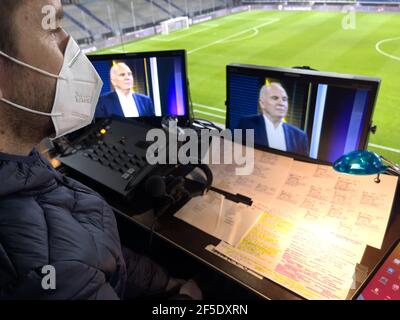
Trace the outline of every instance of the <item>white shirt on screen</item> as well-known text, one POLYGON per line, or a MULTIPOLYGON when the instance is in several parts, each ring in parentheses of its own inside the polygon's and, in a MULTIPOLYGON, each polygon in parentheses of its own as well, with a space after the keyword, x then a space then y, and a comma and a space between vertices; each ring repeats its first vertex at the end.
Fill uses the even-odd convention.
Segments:
POLYGON ((285 134, 283 128, 283 122, 280 123, 276 129, 274 125, 265 114, 264 117, 267 136, 268 140, 268 144, 270 148, 279 149, 277 150, 287 151, 287 148, 285 138, 285 134))
POLYGON ((118 89, 116 89, 117 94, 123 111, 125 117, 138 117, 140 116, 136 103, 134 99, 133 94, 131 94, 127 96, 118 89))

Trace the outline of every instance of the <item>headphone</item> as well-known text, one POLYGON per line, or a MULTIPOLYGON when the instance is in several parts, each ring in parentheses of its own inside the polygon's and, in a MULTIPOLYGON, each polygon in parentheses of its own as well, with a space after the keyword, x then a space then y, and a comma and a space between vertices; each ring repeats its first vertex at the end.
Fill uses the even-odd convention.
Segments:
POLYGON ((178 136, 183 135, 185 134, 184 129, 179 126, 179 121, 177 117, 167 116, 165 117, 163 117, 161 121, 161 127, 167 132, 174 134, 178 136), (171 124, 175 124, 175 127, 171 127, 171 124))
POLYGON ((145 193, 153 199, 156 200, 163 200, 171 203, 169 204, 171 205, 178 202, 184 197, 189 198, 189 199, 197 196, 203 195, 211 188, 213 180, 213 175, 211 170, 206 164, 200 164, 196 165, 188 165, 184 167, 179 176, 170 175, 166 176, 154 175, 148 178, 145 183, 145 193), (189 191, 185 188, 185 177, 194 171, 197 167, 204 173, 205 181, 200 181, 189 179, 197 183, 195 190, 189 191))
POLYGON ((145 192, 147 197, 151 197, 155 218, 151 226, 151 231, 148 246, 148 253, 151 254, 152 243, 154 232, 158 219, 174 205, 186 200, 202 195, 211 188, 213 177, 211 169, 206 164, 200 164, 196 165, 189 165, 183 166, 182 171, 179 176, 170 175, 166 176, 154 175, 149 177, 146 181, 144 186, 145 192), (185 186, 185 177, 192 172, 198 167, 203 173, 205 177, 205 181, 199 182, 199 187, 194 191, 188 191, 185 186))
POLYGON ((191 172, 188 173, 193 173, 196 168, 200 169, 204 175, 205 179, 205 181, 199 181, 195 180, 196 182, 201 184, 202 185, 197 192, 192 192, 192 197, 203 195, 209 191, 212 186, 213 180, 213 174, 211 170, 208 165, 204 164, 198 164, 196 165, 192 165, 191 172))

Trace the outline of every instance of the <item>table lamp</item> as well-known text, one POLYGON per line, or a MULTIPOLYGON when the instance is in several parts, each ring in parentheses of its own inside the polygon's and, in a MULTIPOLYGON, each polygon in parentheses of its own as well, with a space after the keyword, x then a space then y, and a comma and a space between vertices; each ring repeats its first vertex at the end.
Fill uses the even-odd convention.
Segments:
POLYGON ((377 177, 373 180, 377 183, 381 182, 380 181, 380 173, 386 172, 400 176, 400 166, 381 156, 371 151, 365 150, 356 150, 358 151, 353 151, 342 156, 334 162, 333 167, 337 172, 359 175, 368 175, 377 174, 377 177))

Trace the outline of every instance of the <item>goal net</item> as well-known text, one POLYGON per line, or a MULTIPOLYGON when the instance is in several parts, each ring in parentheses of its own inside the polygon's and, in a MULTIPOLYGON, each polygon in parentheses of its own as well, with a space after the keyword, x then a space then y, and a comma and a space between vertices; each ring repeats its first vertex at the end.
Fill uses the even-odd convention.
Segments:
POLYGON ((189 18, 186 16, 182 17, 179 17, 171 19, 161 22, 161 32, 163 35, 167 35, 172 32, 176 30, 189 28, 189 18))

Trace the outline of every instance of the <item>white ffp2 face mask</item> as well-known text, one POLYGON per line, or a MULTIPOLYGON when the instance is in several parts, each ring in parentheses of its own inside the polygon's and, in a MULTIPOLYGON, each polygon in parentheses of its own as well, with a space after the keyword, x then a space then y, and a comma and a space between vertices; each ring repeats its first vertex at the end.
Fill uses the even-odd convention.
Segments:
POLYGON ((88 125, 92 122, 103 83, 100 77, 86 55, 82 53, 77 43, 70 37, 65 52, 63 65, 59 75, 55 75, 20 61, 0 51, 0 55, 5 57, 18 64, 47 76, 57 79, 57 84, 55 98, 51 113, 43 113, 14 103, 4 98, 0 98, 1 101, 19 109, 39 115, 51 116, 56 132, 54 139, 80 129, 88 125))

